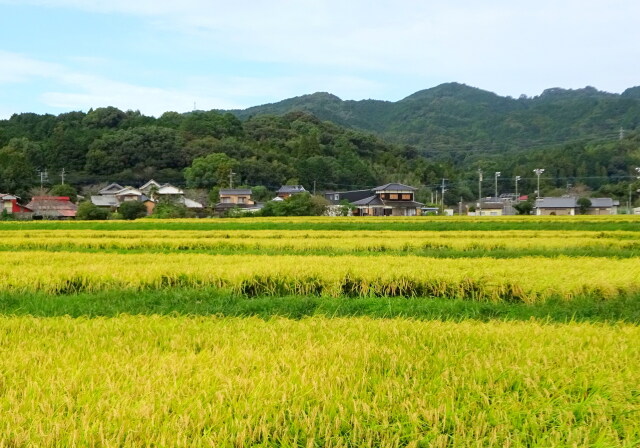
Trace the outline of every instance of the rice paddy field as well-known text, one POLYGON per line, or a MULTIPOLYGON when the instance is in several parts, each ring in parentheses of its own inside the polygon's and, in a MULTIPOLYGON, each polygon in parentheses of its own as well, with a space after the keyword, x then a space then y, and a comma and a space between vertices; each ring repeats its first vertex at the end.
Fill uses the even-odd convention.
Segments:
POLYGON ((469 447, 568 446, 631 447, 640 446, 640 217, 627 216, 589 217, 424 218, 305 218, 107 222, 0 222, 0 447, 37 446, 243 446, 340 447, 379 446, 469 447))

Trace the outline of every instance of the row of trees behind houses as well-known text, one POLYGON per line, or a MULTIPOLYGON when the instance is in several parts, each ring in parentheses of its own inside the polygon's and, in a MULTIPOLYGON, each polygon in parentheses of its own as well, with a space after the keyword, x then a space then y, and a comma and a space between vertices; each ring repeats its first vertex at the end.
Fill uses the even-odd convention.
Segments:
POLYGON ((39 172, 48 171, 50 184, 59 183, 58 175, 64 169, 67 174, 67 181, 78 186, 114 181, 135 186, 150 177, 192 188, 211 189, 233 185, 262 186, 271 192, 283 184, 302 184, 309 190, 346 190, 370 187, 392 181, 421 187, 416 199, 429 204, 433 192, 441 186, 441 180, 446 179, 445 203, 454 204, 460 200, 471 201, 478 196, 477 169, 483 169, 489 181, 493 171, 501 171, 499 191, 513 191, 513 176, 521 176, 520 193, 531 193, 535 188, 534 168, 546 168, 546 173, 542 180, 543 191, 558 193, 569 184, 624 200, 633 181, 633 168, 640 165, 640 135, 632 132, 620 140, 602 142, 580 141, 533 151, 512 152, 508 156, 492 154, 468 164, 457 164, 454 158, 439 157, 437 161, 426 157, 429 149, 389 143, 373 135, 321 121, 306 112, 292 112, 282 116, 262 115, 241 121, 232 114, 213 111, 199 111, 183 114, 168 112, 157 118, 145 116, 137 112, 107 107, 84 112, 73 112, 57 115, 17 114, 6 120, 0 120, 0 192, 10 192, 27 198, 32 188, 40 184, 39 172))

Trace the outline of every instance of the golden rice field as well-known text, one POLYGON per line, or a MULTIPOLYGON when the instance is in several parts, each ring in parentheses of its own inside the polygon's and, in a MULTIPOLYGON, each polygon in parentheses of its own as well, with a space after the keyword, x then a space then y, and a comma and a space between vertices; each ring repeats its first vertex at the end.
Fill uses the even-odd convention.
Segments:
POLYGON ((133 315, 124 308, 114 317, 76 317, 1 311, 20 310, 21 302, 36 294, 50 304, 75 296, 82 309, 91 310, 91 299, 104 291, 149 299, 155 295, 190 290, 219 291, 244 301, 275 300, 282 295, 340 301, 377 300, 472 303, 483 302, 480 306, 533 307, 543 303, 582 303, 576 299, 589 295, 595 302, 614 303, 622 297, 631 309, 640 297, 640 220, 633 217, 551 217, 547 220, 516 217, 494 220, 300 218, 284 219, 103 223, 56 223, 0 224, 0 447, 137 447, 142 446, 211 447, 640 447, 640 328, 636 321, 509 320, 421 320, 410 316, 397 318, 311 316, 297 320, 278 316, 268 318, 178 314, 133 315), (585 229, 570 228, 584 222, 585 229))
POLYGON ((245 319, 150 317, 124 316, 112 319, 30 318, 0 318, 0 349, 0 446, 204 446, 227 447, 265 446, 372 447, 426 446, 441 447, 476 447, 569 446, 636 447, 640 441, 640 328, 622 325, 511 323, 453 323, 392 320, 311 318, 300 321, 245 319))
POLYGON ((605 298, 640 292, 640 264, 636 258, 627 259, 526 257, 517 259, 469 258, 440 259, 411 256, 384 256, 368 257, 346 256, 289 256, 179 254, 117 254, 16 251, 0 259, 0 290, 11 292, 34 292, 43 291, 54 294, 126 289, 149 290, 171 287, 218 287, 250 296, 300 294, 339 296, 427 296, 482 300, 502 300, 531 302, 555 296, 567 299, 583 294, 596 294, 605 298))
POLYGON ((400 232, 388 230, 372 231, 310 231, 288 230, 190 231, 147 230, 105 231, 84 229, 80 230, 46 230, 24 231, 9 230, 2 233, 3 239, 0 243, 1 249, 31 250, 35 249, 50 250, 142 250, 165 251, 266 250, 317 252, 326 251, 345 253, 368 251, 372 252, 433 250, 446 249, 466 251, 473 250, 550 250, 562 248, 607 249, 640 250, 640 241, 637 237, 637 232, 623 231, 606 231, 598 232, 576 231, 522 231, 514 230, 493 232, 471 231, 408 231, 400 232))

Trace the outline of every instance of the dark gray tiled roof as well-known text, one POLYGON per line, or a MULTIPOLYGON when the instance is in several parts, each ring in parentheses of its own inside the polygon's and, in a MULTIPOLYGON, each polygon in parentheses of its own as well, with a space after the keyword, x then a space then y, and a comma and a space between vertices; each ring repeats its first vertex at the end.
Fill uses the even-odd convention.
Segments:
POLYGON ((222 189, 218 191, 220 195, 251 195, 252 193, 253 192, 249 189, 222 189))
POLYGON ((424 204, 414 201, 397 201, 381 200, 378 195, 374 195, 358 201, 352 202, 353 205, 358 206, 377 206, 399 208, 413 208, 422 207, 424 204))
POLYGON ((99 191, 99 194, 103 195, 104 194, 112 194, 123 189, 124 187, 116 183, 112 183, 99 191))
POLYGON ((301 185, 284 185, 276 192, 279 193, 297 193, 306 192, 305 188, 301 185))
POLYGON ((418 208, 423 206, 425 204, 414 201, 382 201, 385 206, 390 206, 396 208, 418 208))
POLYGON ((607 208, 619 205, 619 201, 614 200, 611 198, 589 198, 591 202, 591 207, 602 208, 607 208))
POLYGON ((96 196, 91 196, 91 202, 95 205, 101 207, 116 207, 119 205, 119 201, 116 199, 115 195, 100 195, 96 196))
POLYGON ((575 197, 547 197, 543 198, 537 199, 535 204, 536 208, 575 208, 577 205, 575 197))
POLYGON ((372 206, 379 205, 383 205, 383 203, 376 194, 363 199, 352 202, 353 205, 357 206, 374 205, 372 206))
POLYGON ((383 191, 415 191, 418 189, 413 187, 406 185, 398 183, 390 183, 383 185, 372 189, 376 192, 383 191))

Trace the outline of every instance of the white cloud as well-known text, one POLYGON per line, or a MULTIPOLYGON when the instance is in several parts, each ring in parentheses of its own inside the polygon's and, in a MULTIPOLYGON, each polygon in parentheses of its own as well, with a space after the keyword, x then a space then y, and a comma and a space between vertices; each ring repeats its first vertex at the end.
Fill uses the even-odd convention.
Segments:
MULTIPOLYGON (((291 75, 273 78, 256 75, 249 78, 226 78, 221 81, 228 90, 212 89, 211 99, 242 104, 241 98, 251 98, 259 87, 286 97, 298 89, 309 86, 307 93, 316 90, 331 90, 346 98, 368 97, 383 91, 380 81, 367 84, 366 80, 412 77, 415 88, 425 88, 441 82, 459 81, 505 94, 535 94, 550 86, 580 87, 588 84, 614 92, 637 83, 640 31, 636 23, 640 13, 640 3, 635 0, 615 0, 611 2, 596 0, 540 0, 536 2, 517 0, 462 1, 391 0, 241 0, 234 2, 215 0, 0 0, 5 3, 25 3, 51 8, 62 7, 102 14, 119 14, 139 17, 147 26, 179 34, 204 57, 215 58, 223 54, 226 58, 254 63, 274 63, 291 68, 291 75), (303 79, 301 73, 310 71, 317 75, 303 79)), ((166 92, 167 101, 181 99, 184 92, 166 92)), ((152 89, 141 95, 153 97, 158 93, 152 89)))
POLYGON ((42 61, 35 60, 23 55, 7 52, 0 50, 0 67, 3 67, 0 71, 0 83, 22 83, 33 77, 49 76, 60 71, 60 66, 56 64, 42 61))
MULTIPOLYGON (((366 97, 366 93, 378 85, 374 82, 351 76, 311 76, 302 78, 296 77, 237 77, 227 76, 187 77, 179 88, 165 88, 139 85, 109 79, 102 76, 74 70, 62 64, 41 61, 17 54, 0 51, 0 66, 7 67, 0 79, 0 84, 19 82, 36 85, 39 80, 45 80, 47 85, 39 95, 39 100, 48 107, 66 110, 86 110, 110 105, 123 109, 138 109, 146 114, 159 115, 167 111, 185 112, 192 109, 195 102, 198 109, 239 109, 270 101, 276 101, 292 95, 300 95, 312 92, 315 86, 322 86, 324 90, 340 94, 366 97)), ((109 61, 99 60, 99 66, 109 61)))

